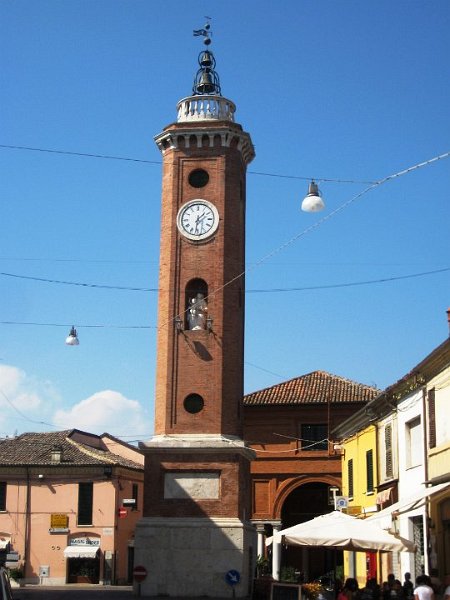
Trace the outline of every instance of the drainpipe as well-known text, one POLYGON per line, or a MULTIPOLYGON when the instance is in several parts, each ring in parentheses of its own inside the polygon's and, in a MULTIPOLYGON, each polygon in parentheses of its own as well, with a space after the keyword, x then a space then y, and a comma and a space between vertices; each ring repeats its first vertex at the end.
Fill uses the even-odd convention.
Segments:
MULTIPOLYGON (((422 402, 423 424, 423 438, 424 442, 423 449, 424 473, 424 482, 428 481, 428 424, 426 400, 427 396, 427 386, 425 385, 422 390, 422 402)), ((430 539, 429 524, 429 497, 425 502, 425 517, 424 530, 425 534, 424 538, 424 560, 425 564, 424 566, 426 574, 430 572, 429 565, 430 567, 429 552, 430 539)))
POLYGON ((30 479, 29 467, 27 465, 26 470, 26 488, 25 511, 25 520, 24 543, 24 576, 26 579, 27 572, 27 568, 29 561, 29 557, 30 537, 31 533, 30 520, 31 490, 30 479))

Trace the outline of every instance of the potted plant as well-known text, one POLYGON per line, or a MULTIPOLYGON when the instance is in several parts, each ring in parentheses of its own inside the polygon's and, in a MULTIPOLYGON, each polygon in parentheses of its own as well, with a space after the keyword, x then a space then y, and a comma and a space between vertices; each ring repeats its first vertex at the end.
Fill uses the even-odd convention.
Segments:
POLYGON ((22 585, 22 580, 24 575, 23 571, 21 567, 16 567, 9 569, 9 571, 8 572, 12 587, 18 587, 22 585))
POLYGON ((269 559, 265 556, 259 555, 257 558, 256 564, 257 576, 258 578, 263 577, 265 577, 270 575, 270 569, 271 567, 269 559))
POLYGON ((290 583, 297 583, 298 579, 298 578, 295 567, 291 566, 285 566, 281 568, 280 576, 280 580, 283 582, 290 583))
POLYGON ((310 600, 316 600, 318 597, 322 592, 322 586, 320 582, 313 582, 311 583, 306 583, 302 585, 302 590, 306 597, 310 600))

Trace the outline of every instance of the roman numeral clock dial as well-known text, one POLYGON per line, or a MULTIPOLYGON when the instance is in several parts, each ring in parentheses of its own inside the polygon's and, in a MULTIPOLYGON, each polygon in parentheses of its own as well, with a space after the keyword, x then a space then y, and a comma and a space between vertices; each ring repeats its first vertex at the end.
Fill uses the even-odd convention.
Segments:
POLYGON ((184 204, 179 210, 177 218, 177 225, 178 229, 183 236, 192 241, 203 241, 209 239, 217 230, 219 223, 219 217, 217 209, 211 202, 204 200, 196 199, 184 204))

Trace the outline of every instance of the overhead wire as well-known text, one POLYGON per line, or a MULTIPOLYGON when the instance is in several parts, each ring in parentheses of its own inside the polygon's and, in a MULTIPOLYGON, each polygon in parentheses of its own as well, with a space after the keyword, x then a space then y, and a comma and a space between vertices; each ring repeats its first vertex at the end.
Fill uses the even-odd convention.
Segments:
MULTIPOLYGON (((323 289, 331 289, 374 284, 413 278, 442 273, 450 270, 450 267, 443 267, 443 268, 405 275, 381 278, 377 279, 352 282, 344 282, 333 284, 327 284, 312 286, 307 286, 283 288, 272 288, 246 289, 245 293, 259 293, 284 292, 303 291, 323 289)), ((0 276, 47 283, 103 289, 127 291, 152 292, 160 292, 159 288, 155 288, 128 286, 101 284, 51 279, 12 273, 4 272, 0 272, 0 276)))
MULTIPOLYGON (((374 280, 333 284, 327 284, 315 286, 307 286, 287 288, 255 289, 246 290, 246 293, 273 293, 307 291, 325 289, 333 289, 375 284, 415 278, 442 273, 450 271, 450 266, 437 270, 393 277, 387 277, 374 280)), ((51 283, 55 283, 93 288, 99 288, 123 290, 153 292, 159 292, 158 288, 143 288, 94 284, 90 284, 79 282, 71 282, 32 277, 0 272, 0 276, 5 276, 28 280, 51 283)), ((85 324, 77 323, 77 328, 134 329, 158 329, 157 325, 125 325, 103 324, 85 324)), ((22 325, 56 327, 70 327, 72 324, 64 323, 49 323, 8 320, 0 320, 0 325, 22 325)), ((275 375, 283 380, 283 376, 267 370, 267 372, 275 375)), ((250 365, 259 368, 255 365, 250 365)))
MULTIPOLYGON (((128 157, 80 152, 34 147, 15 145, 0 144, 0 148, 31 151, 38 152, 75 156, 113 160, 127 161, 140 163, 144 163, 156 165, 161 165, 163 161, 158 161, 143 159, 128 157)), ((352 180, 338 179, 319 177, 303 176, 280 174, 264 172, 248 171, 248 174, 278 178, 283 178, 321 182, 359 184, 375 183, 374 181, 360 180, 352 180)))
MULTIPOLYGON (((314 223, 301 231, 280 245, 264 256, 251 267, 245 269, 240 273, 211 292, 207 297, 212 297, 236 281, 240 279, 248 273, 254 270, 285 249, 290 246, 298 240, 319 227, 340 212, 374 189, 388 182, 443 159, 450 157, 450 151, 449 151, 432 158, 387 176, 370 185, 346 201, 314 223)), ((174 318, 160 325, 163 327, 174 321, 174 318)), ((186 309, 183 314, 184 314, 190 309, 186 309)))
MULTIPOLYGON (((253 265, 247 268, 211 292, 207 297, 212 297, 248 273, 251 272, 294 243, 298 240, 319 227, 343 210, 374 189, 388 182, 450 156, 450 151, 389 175, 370 185, 363 190, 346 201, 329 213, 311 225, 301 231, 254 263, 253 265)), ((101 287, 117 289, 122 289, 117 286, 102 286, 98 284, 90 284, 58 281, 68 285, 82 285, 86 287, 101 287)), ((0 273, 0 275, 29 279, 44 280, 43 278, 34 278, 27 276, 18 276, 14 274, 6 273, 0 273)), ((383 280, 379 280, 372 282, 357 282, 356 285, 361 285, 386 281, 391 281, 397 278, 383 278, 383 280)), ((150 288, 126 288, 123 285, 123 289, 132 289, 135 291, 156 291, 156 289, 150 288)), ((416 277, 433 273, 427 272, 422 274, 415 274, 411 276, 399 276, 399 279, 404 279, 410 277, 416 277)), ((120 326, 116 328, 149 328, 155 328, 150 326, 120 326)), ((159 327, 165 327, 182 315, 177 315, 172 319, 165 322, 159 327)), ((324 288, 341 287, 342 284, 331 284, 327 286, 319 286, 324 288)), ((9 321, 0 321, 0 324, 20 324, 19 322, 9 321)), ((105 325, 90 325, 90 327, 105 327, 105 325)), ((449 269, 445 268, 434 272, 443 272, 449 269)), ((317 289, 317 286, 311 286, 307 289, 317 289)), ((186 309, 182 314, 184 315, 189 309, 186 309)), ((55 282, 58 280, 48 280, 47 281, 55 282)), ((347 287, 352 284, 344 284, 347 287)), ((294 291, 300 291, 300 287, 294 291)))

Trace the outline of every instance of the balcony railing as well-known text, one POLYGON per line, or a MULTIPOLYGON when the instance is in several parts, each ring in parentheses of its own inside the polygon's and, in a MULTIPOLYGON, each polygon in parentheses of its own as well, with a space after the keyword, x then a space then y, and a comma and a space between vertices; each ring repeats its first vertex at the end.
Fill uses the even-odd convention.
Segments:
POLYGON ((191 96, 178 101, 177 108, 178 113, 177 122, 185 122, 205 120, 221 120, 234 122, 234 115, 236 108, 234 103, 224 97, 218 96, 191 96))

